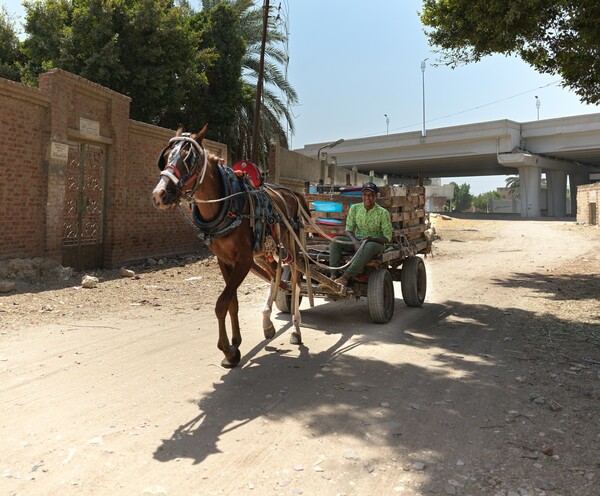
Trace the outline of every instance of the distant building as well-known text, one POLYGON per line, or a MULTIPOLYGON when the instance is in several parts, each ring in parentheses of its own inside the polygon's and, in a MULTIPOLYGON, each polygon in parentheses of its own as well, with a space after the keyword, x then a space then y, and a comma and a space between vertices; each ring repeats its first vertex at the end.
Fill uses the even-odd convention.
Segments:
POLYGON ((441 179, 437 178, 438 179, 432 179, 432 185, 425 185, 425 208, 427 212, 442 212, 446 201, 454 199, 454 186, 450 184, 445 185, 441 185, 441 179))
POLYGON ((595 225, 600 226, 600 218, 598 205, 600 204, 600 182, 583 185, 577 187, 577 222, 582 224, 595 225))

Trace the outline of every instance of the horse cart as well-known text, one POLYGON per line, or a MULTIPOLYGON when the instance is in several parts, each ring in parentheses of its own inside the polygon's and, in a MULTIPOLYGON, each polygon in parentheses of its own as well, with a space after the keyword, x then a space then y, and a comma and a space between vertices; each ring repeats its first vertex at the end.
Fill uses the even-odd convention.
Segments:
MULTIPOLYGON (((413 307, 422 307, 425 298, 427 281, 425 265, 422 256, 431 253, 432 230, 425 212, 425 192, 423 186, 394 186, 381 186, 377 203, 390 211, 393 229, 393 238, 382 254, 371 260, 362 274, 355 278, 346 286, 337 285, 329 275, 329 244, 332 238, 344 234, 345 221, 351 204, 363 201, 357 188, 333 187, 321 188, 321 192, 304 195, 310 206, 311 220, 304 225, 305 243, 305 264, 297 264, 302 276, 300 287, 300 296, 308 297, 311 305, 315 296, 331 299, 366 297, 371 318, 375 323, 388 323, 393 316, 395 302, 394 281, 399 281, 404 304, 413 307)), ((280 289, 274 301, 281 312, 289 313, 291 309, 292 293, 280 289)), ((283 269, 282 280, 289 279, 289 270, 283 269)), ((345 263, 352 259, 352 254, 343 259, 345 263)))

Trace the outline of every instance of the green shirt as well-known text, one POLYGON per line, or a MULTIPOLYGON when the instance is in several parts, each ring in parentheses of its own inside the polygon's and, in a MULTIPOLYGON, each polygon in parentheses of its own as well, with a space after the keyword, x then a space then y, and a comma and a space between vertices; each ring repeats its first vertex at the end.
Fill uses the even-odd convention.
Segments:
POLYGON ((351 206, 346 221, 346 231, 353 232, 357 239, 361 239, 365 237, 384 237, 391 241, 392 237, 392 227, 390 213, 384 208, 376 203, 368 212, 362 203, 356 203, 351 206))

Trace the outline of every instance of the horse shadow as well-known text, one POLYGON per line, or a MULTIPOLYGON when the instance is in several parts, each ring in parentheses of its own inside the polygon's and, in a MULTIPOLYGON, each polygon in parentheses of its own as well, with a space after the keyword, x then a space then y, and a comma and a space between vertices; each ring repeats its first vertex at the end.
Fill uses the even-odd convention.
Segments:
MULTIPOLYGON (((269 343, 259 342, 243 356, 238 367, 223 373, 220 383, 198 401, 200 413, 175 429, 170 438, 164 439, 154 452, 154 459, 163 462, 185 458, 198 465, 211 455, 223 452, 218 445, 224 435, 258 420, 279 421, 288 418, 302 419, 303 424, 318 437, 345 430, 348 426, 361 424, 361 413, 366 408, 365 401, 383 404, 403 392, 397 390, 396 378, 400 374, 412 376, 417 384, 447 381, 446 371, 432 372, 412 364, 392 364, 373 357, 357 357, 352 352, 355 348, 383 343, 403 344, 424 349, 430 344, 429 339, 412 335, 410 326, 399 332, 393 321, 387 326, 368 323, 368 310, 352 303, 334 304, 334 308, 322 308, 312 312, 303 312, 303 334, 305 342, 310 342, 311 327, 323 329, 327 337, 336 336, 337 340, 327 348, 312 354, 308 345, 293 346, 284 343, 292 326, 287 314, 276 314, 275 318, 286 324, 269 343), (313 392, 309 401, 304 393, 308 390, 313 392), (349 321, 358 322, 355 326, 349 325, 349 321), (339 321, 341 316, 347 320, 339 321)), ((428 305, 429 315, 443 315, 444 305, 428 305)), ((424 316, 420 309, 409 308, 409 312, 416 316, 424 316)), ((392 444, 398 441, 396 436, 387 440, 392 444)))

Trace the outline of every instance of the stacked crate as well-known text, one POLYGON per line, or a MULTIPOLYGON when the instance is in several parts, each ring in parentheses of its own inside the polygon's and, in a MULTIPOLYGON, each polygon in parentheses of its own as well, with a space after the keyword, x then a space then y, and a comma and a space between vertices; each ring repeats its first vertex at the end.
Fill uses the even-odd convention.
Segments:
MULTIPOLYGON (((390 213, 393 229, 393 245, 399 249, 398 257, 402 257, 417 253, 425 254, 431 252, 431 243, 426 234, 429 224, 425 211, 425 188, 421 186, 393 186, 380 186, 377 203, 387 209, 390 213)), ((344 235, 346 218, 351 204, 362 202, 362 196, 350 196, 342 195, 338 190, 327 193, 306 194, 306 199, 311 207, 311 215, 315 222, 317 218, 332 219, 338 219, 343 222, 338 226, 318 224, 318 229, 311 225, 305 225, 305 231, 311 235, 307 241, 308 245, 322 245, 328 242, 321 233, 329 237, 344 235), (315 212, 312 203, 316 201, 342 203, 342 212, 315 212)))

